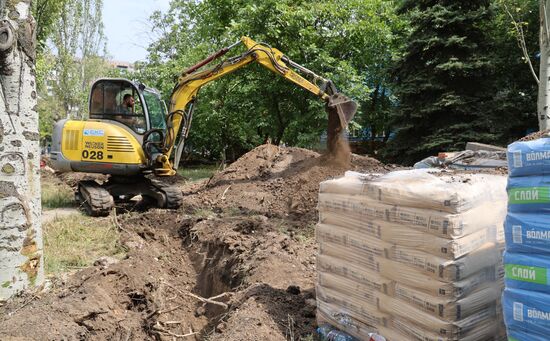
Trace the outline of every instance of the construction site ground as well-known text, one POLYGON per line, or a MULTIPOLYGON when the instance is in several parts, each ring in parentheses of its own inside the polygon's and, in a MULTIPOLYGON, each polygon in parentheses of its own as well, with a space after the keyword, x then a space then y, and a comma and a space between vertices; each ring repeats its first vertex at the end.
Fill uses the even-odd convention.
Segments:
MULTIPOLYGON (((342 175, 347 170, 367 172, 386 172, 392 169, 369 157, 352 155, 350 164, 304 149, 263 145, 253 150, 209 179, 191 183, 180 177, 171 180, 185 195, 184 206, 178 210, 149 210, 145 212, 133 212, 131 208, 123 207, 107 218, 98 218, 98 224, 113 223, 120 230, 120 242, 127 255, 121 259, 107 257, 99 258, 93 266, 50 279, 49 289, 38 292, 25 292, 0 306, 0 340, 313 340, 315 331, 315 246, 314 229, 317 219, 317 201, 319 182, 342 175)), ((43 181, 58 182, 58 186, 74 186, 83 175, 72 174, 61 176, 44 175, 43 181)))

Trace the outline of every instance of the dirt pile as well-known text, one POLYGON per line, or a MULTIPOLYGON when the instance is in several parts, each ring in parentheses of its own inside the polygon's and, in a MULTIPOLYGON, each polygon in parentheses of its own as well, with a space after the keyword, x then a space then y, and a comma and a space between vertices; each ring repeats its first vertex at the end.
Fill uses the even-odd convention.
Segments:
POLYGON ((550 137, 550 130, 546 130, 544 131, 540 131, 532 133, 518 140, 519 141, 529 141, 536 140, 542 138, 546 138, 550 137))
POLYGON ((392 169, 371 158, 352 154, 350 166, 345 166, 340 159, 336 160, 309 150, 298 148, 283 148, 272 145, 261 145, 243 156, 224 170, 216 174, 207 182, 185 192, 185 203, 196 208, 208 208, 235 209, 243 211, 255 212, 270 217, 289 217, 296 219, 310 221, 315 221, 318 190, 319 182, 343 175, 345 171, 350 170, 376 172, 386 172, 392 169))

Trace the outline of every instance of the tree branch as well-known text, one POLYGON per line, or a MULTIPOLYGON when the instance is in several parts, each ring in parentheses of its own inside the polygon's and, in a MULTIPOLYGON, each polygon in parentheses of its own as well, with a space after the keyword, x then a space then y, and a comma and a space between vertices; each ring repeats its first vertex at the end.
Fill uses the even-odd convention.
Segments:
MULTIPOLYGON (((520 48, 533 76, 537 84, 541 83, 540 82, 536 73, 528 53, 527 48, 525 41, 525 37, 521 26, 516 20, 504 2, 502 2, 503 7, 505 11, 511 19, 515 30, 517 35, 516 36, 517 41, 520 48)), ((545 31, 548 33, 548 30, 545 31)))

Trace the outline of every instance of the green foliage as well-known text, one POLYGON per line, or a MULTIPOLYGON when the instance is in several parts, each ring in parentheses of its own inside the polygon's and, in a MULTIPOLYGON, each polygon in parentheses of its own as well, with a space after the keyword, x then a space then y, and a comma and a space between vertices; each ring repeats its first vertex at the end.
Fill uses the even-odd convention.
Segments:
POLYGON ((39 0, 33 4, 34 13, 40 18, 38 33, 43 44, 37 56, 36 63, 37 79, 39 123, 41 137, 44 142, 51 140, 52 129, 55 121, 68 116, 85 118, 88 110, 87 100, 91 82, 97 78, 110 74, 112 69, 103 58, 105 39, 103 34, 102 11, 102 0, 81 0, 77 1, 55 0, 39 0), (50 49, 45 43, 49 39, 56 49, 50 49), (62 29, 53 30, 56 25, 62 29), (53 11, 53 17, 50 12, 44 13, 49 10, 53 11))
POLYGON ((494 95, 493 104, 494 126, 497 133, 498 143, 507 144, 524 136, 529 130, 538 130, 538 123, 536 115, 536 108, 538 87, 535 79, 530 71, 527 59, 523 55, 519 46, 519 39, 523 39, 528 56, 532 63, 534 71, 538 74, 539 66, 539 61, 535 54, 539 49, 539 11, 537 2, 529 0, 497 0, 495 8, 496 17, 491 32, 495 44, 494 55, 496 91, 494 95), (521 36, 516 29, 509 14, 513 16, 515 22, 521 29, 521 36))
POLYGON ((106 72, 108 68, 100 54, 104 51, 105 37, 103 33, 102 12, 102 0, 81 0, 65 2, 57 23, 63 30, 56 30, 53 36, 53 41, 57 53, 54 66, 56 80, 52 84, 55 95, 62 104, 64 111, 67 116, 71 115, 83 118, 87 110, 87 98, 91 81, 106 72))
POLYGON ((410 17, 411 30, 407 37, 404 52, 396 67, 397 85, 397 94, 399 98, 399 109, 393 118, 395 123, 399 127, 396 137, 391 143, 388 155, 394 160, 401 163, 411 163, 429 155, 433 155, 440 151, 462 150, 467 141, 476 141, 490 143, 496 141, 496 133, 492 125, 491 108, 490 104, 495 92, 494 67, 491 54, 493 46, 488 33, 489 24, 493 18, 489 1, 476 0, 455 2, 451 1, 415 0, 408 0, 403 2, 401 10, 410 17))
MULTIPOLYGON (((221 47, 230 45, 244 35, 269 44, 279 49, 291 59, 333 81, 344 94, 351 96, 362 105, 356 119, 364 124, 377 124, 385 127, 384 116, 375 114, 380 106, 375 104, 375 110, 370 110, 371 94, 376 86, 387 88, 387 71, 395 44, 393 32, 403 24, 395 14, 392 1, 375 0, 365 1, 353 0, 320 2, 309 0, 270 0, 254 3, 242 0, 209 0, 203 1, 173 0, 168 14, 156 13, 150 18, 160 38, 150 46, 147 62, 137 66, 139 78, 168 94, 178 76, 182 71, 221 47)), ((201 90, 189 142, 192 150, 210 158, 231 158, 267 140, 308 147, 317 143, 326 126, 326 113, 318 99, 257 65, 251 67, 219 80, 201 90)))
POLYGON ((44 50, 47 41, 50 37, 54 29, 57 19, 67 0, 34 0, 32 3, 32 14, 36 22, 36 37, 38 45, 37 49, 39 54, 44 50))

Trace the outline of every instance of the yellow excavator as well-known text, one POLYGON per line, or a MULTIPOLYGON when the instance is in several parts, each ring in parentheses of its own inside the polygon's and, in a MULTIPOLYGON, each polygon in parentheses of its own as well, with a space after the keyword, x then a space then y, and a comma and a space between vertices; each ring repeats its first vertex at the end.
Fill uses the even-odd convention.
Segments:
POLYGON ((178 79, 170 97, 168 112, 158 92, 141 84, 125 79, 99 79, 92 85, 89 102, 89 120, 62 120, 57 122, 54 128, 50 158, 54 167, 58 172, 85 172, 107 174, 110 178, 101 184, 93 180, 79 181, 75 195, 76 199, 91 216, 104 216, 109 214, 116 202, 128 201, 137 196, 160 208, 178 208, 184 199, 180 190, 158 179, 175 175, 190 128, 193 116, 193 109, 199 89, 206 84, 245 66, 255 62, 314 94, 326 103, 329 124, 327 145, 330 153, 335 150, 339 134, 345 129, 357 110, 356 103, 337 91, 333 83, 291 60, 280 51, 263 43, 258 43, 247 37, 242 37, 240 41, 215 53, 184 71, 178 79), (210 68, 204 67, 242 43, 246 46, 246 51, 242 54, 227 58, 210 68))

